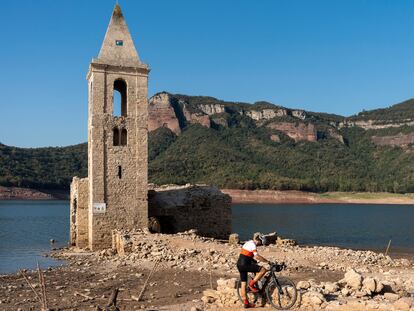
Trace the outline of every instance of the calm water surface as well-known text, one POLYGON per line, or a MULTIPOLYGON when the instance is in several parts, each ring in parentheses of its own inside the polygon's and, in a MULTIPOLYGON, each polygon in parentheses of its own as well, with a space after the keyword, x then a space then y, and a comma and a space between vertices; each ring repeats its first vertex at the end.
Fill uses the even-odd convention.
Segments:
POLYGON ((301 244, 311 244, 328 245, 359 249, 368 249, 384 251, 390 239, 392 239, 391 250, 406 253, 414 253, 414 205, 344 204, 319 204, 309 205, 299 204, 279 205, 269 204, 234 204, 233 209, 233 232, 238 232, 242 239, 250 238, 253 232, 271 232, 275 231, 284 237, 296 239, 301 244))
POLYGON ((50 239, 54 239, 58 242, 52 247, 64 246, 67 245, 69 234, 69 201, 0 201, 0 274, 14 272, 22 268, 35 268, 37 260, 42 267, 62 264, 62 262, 41 256, 51 249, 50 239))
MULTIPOLYGON (((255 231, 268 232, 276 231, 284 237, 296 239, 300 244, 313 244, 330 245, 350 248, 384 250, 389 240, 392 239, 392 251, 414 253, 414 206, 406 205, 372 205, 338 204, 294 205, 234 204, 233 209, 233 232, 237 232, 241 235, 241 239, 248 239, 255 231)), ((69 201, 0 201, 0 273, 12 273, 21 268, 34 268, 37 260, 42 267, 62 264, 62 262, 41 256, 51 249, 50 238, 59 241, 53 247, 63 246, 67 245, 69 234, 69 201)))

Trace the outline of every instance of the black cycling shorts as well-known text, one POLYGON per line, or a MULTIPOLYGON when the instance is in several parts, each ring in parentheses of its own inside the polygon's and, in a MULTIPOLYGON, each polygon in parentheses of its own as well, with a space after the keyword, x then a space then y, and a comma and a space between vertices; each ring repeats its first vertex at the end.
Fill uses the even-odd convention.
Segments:
POLYGON ((238 262, 237 267, 238 268, 240 275, 240 280, 243 282, 247 282, 247 273, 250 272, 258 273, 261 269, 262 267, 255 263, 245 264, 239 264, 238 262))

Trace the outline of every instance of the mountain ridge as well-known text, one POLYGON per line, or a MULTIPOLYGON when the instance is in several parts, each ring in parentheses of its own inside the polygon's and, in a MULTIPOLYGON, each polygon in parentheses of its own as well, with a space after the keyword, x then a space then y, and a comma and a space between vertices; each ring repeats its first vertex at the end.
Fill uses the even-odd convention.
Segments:
MULTIPOLYGON (((299 190, 320 192, 329 191, 361 191, 414 192, 414 99, 408 100, 386 108, 365 111, 350 117, 298 109, 292 109, 262 101, 253 104, 223 101, 213 97, 183 95, 160 92, 149 98, 149 181, 159 184, 168 183, 209 183, 223 188, 250 189, 299 190)), ((45 189, 68 189, 71 178, 76 175, 82 177, 87 175, 87 143, 63 147, 23 148, 11 147, 0 143, 0 185, 45 189)))

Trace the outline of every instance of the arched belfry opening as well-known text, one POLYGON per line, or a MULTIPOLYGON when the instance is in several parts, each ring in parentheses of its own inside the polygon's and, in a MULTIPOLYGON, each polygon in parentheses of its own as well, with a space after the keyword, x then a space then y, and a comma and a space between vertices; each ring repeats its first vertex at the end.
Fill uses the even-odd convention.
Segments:
POLYGON ((116 116, 127 116, 127 85, 125 81, 121 79, 118 79, 114 81, 114 85, 113 90, 114 88, 113 97, 113 115, 116 116))

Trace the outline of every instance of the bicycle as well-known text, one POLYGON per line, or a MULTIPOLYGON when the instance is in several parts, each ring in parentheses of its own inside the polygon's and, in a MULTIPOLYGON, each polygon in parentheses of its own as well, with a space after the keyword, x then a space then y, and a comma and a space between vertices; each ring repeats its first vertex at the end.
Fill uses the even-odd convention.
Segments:
MULTIPOLYGON (((267 300, 275 308, 279 310, 287 310, 291 308, 295 305, 297 298, 297 291, 295 283, 287 277, 277 277, 275 272, 279 272, 286 268, 286 265, 283 263, 279 265, 275 263, 270 263, 270 268, 263 277, 259 283, 259 290, 257 293, 253 293, 247 285, 246 288, 246 296, 249 302, 256 303, 260 297, 262 300, 262 306, 264 306, 267 300)), ((243 300, 240 294, 241 280, 238 280, 237 285, 237 293, 240 300, 243 304, 243 300)), ((255 277, 253 273, 249 273, 247 284, 249 284, 250 280, 255 277)))

